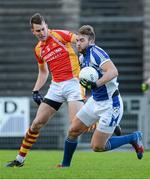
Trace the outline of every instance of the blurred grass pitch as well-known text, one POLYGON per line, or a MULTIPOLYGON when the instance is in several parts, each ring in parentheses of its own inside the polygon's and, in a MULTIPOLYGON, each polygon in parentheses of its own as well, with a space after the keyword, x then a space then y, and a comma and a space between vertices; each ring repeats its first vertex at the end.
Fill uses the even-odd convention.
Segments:
POLYGON ((149 169, 150 165, 150 152, 145 152, 143 160, 138 160, 134 151, 116 151, 99 153, 95 153, 91 151, 76 151, 72 162, 72 166, 69 168, 56 168, 56 165, 60 163, 63 155, 63 151, 53 151, 31 150, 26 159, 24 167, 18 168, 6 168, 5 166, 6 162, 12 160, 16 157, 17 151, 15 150, 0 150, 0 179, 150 179, 150 173, 149 169))

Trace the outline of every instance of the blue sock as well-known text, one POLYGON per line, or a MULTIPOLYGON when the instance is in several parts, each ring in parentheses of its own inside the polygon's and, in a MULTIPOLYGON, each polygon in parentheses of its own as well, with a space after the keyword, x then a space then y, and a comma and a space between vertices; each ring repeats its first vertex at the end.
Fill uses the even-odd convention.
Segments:
POLYGON ((132 134, 121 136, 113 136, 108 140, 106 144, 105 149, 107 151, 117 148, 123 145, 131 143, 136 140, 136 136, 134 133, 132 134))
POLYGON ((70 165, 74 151, 76 150, 77 144, 78 144, 77 140, 78 139, 74 140, 67 138, 65 141, 64 151, 64 155, 62 163, 63 166, 70 166, 70 165))

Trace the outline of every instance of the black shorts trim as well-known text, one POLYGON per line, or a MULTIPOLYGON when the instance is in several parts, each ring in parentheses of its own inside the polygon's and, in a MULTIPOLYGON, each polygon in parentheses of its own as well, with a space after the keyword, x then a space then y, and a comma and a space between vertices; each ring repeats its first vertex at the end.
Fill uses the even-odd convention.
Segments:
POLYGON ((85 100, 81 99, 83 100, 77 100, 84 103, 85 100))
POLYGON ((50 99, 44 98, 43 102, 47 104, 53 108, 57 111, 58 111, 60 107, 63 103, 57 102, 50 99))
POLYGON ((113 97, 118 96, 120 94, 119 91, 120 90, 117 90, 113 93, 112 98, 115 98, 113 97))

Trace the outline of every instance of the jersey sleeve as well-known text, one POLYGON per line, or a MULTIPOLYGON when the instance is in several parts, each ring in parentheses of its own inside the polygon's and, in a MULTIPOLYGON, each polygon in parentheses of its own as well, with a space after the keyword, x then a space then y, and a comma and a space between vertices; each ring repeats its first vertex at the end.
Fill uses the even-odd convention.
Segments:
POLYGON ((91 59, 93 59, 94 62, 92 62, 98 66, 102 66, 105 62, 110 61, 110 57, 109 56, 103 49, 99 48, 94 48, 91 55, 92 56, 91 59))
POLYGON ((41 59, 40 54, 40 48, 37 46, 36 45, 34 52, 36 59, 39 64, 43 64, 45 62, 41 59))

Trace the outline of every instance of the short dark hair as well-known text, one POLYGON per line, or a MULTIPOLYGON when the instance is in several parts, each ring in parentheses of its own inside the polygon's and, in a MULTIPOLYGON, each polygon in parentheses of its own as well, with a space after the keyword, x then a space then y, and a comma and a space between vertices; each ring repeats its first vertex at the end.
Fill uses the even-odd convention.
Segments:
POLYGON ((81 27, 80 28, 78 32, 78 34, 90 36, 89 37, 90 40, 95 40, 95 35, 94 28, 92 26, 88 25, 84 25, 81 27))
POLYGON ((45 20, 43 16, 39 13, 35 13, 30 19, 30 24, 31 28, 33 28, 33 24, 37 24, 41 25, 43 21, 44 23, 45 21, 45 20))

